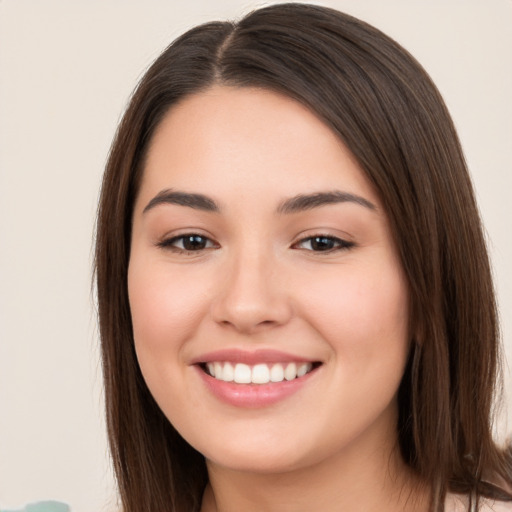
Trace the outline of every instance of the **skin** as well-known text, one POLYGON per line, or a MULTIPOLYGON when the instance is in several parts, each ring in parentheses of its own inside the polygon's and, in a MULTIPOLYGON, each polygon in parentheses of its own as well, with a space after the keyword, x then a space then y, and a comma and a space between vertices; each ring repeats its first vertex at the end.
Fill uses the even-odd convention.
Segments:
POLYGON ((217 86, 187 98, 171 109, 157 129, 150 146, 134 211, 128 286, 137 355, 144 378, 161 409, 186 440, 206 457, 210 481, 204 496, 202 512, 259 511, 380 511, 425 510, 426 496, 403 463, 396 448, 397 393, 409 349, 407 286, 380 200, 349 151, 323 122, 296 101, 266 90, 217 86), (250 352, 260 349, 275 349, 321 363, 298 392, 270 406, 252 408, 236 407, 220 400, 207 389, 194 362, 208 351, 234 348, 250 352), (367 202, 342 201, 285 213, 278 206, 297 195, 336 190, 356 196, 367 202), (208 196, 220 207, 218 213, 154 199, 169 189, 208 196), (179 236, 192 233, 202 236, 198 250, 185 251, 179 236), (329 250, 319 250, 310 237, 327 236, 329 250))

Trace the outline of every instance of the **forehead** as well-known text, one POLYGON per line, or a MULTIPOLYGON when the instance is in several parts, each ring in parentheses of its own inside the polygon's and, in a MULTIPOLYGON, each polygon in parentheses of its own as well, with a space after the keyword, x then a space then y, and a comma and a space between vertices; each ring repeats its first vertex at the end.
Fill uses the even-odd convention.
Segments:
POLYGON ((157 194, 162 189, 172 187, 214 195, 229 191, 239 196, 248 196, 260 193, 290 195, 336 188, 368 196, 368 200, 377 201, 376 195, 354 157, 330 128, 305 106, 286 96, 265 89, 216 86, 203 92, 187 97, 169 111, 155 131, 147 154, 142 182, 141 195, 157 194))

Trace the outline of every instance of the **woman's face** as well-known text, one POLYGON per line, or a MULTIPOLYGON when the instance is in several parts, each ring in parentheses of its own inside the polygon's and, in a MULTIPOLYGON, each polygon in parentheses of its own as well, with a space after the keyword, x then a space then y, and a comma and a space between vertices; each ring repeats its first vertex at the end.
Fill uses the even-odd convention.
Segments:
POLYGON ((128 283, 136 352, 148 387, 167 418, 190 444, 205 455, 209 463, 240 470, 278 472, 302 468, 351 454, 373 453, 396 440, 396 395, 408 354, 408 290, 383 209, 377 196, 350 153, 327 126, 300 103, 264 89, 215 87, 185 99, 168 113, 152 138, 134 213, 128 283))

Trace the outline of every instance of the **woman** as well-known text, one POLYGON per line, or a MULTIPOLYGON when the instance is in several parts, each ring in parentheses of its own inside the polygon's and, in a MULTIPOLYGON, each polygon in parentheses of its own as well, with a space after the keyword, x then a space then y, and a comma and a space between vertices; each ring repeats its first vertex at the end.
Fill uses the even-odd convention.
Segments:
POLYGON ((439 93, 419 64, 397 44, 369 25, 327 8, 288 3, 257 10, 237 23, 211 23, 190 30, 164 51, 143 78, 120 125, 106 169, 98 219, 96 263, 109 436, 124 511, 128 511, 335 510, 475 510, 493 505, 495 510, 511 510, 512 454, 494 446, 490 425, 499 359, 495 305, 487 255, 473 193, 455 130, 439 93))

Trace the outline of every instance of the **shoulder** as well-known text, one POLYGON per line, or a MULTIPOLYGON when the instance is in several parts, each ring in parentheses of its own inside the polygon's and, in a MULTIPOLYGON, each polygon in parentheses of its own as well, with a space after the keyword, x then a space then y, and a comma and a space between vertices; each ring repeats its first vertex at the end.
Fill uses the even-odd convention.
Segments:
MULTIPOLYGON (((467 512, 469 509, 469 500, 467 496, 452 494, 448 494, 445 504, 445 512, 467 512)), ((497 501, 490 499, 482 498, 477 512, 512 512, 512 502, 507 502, 497 501)))
POLYGON ((488 500, 486 500, 480 509, 481 512, 512 512, 512 502, 507 502, 488 500))

